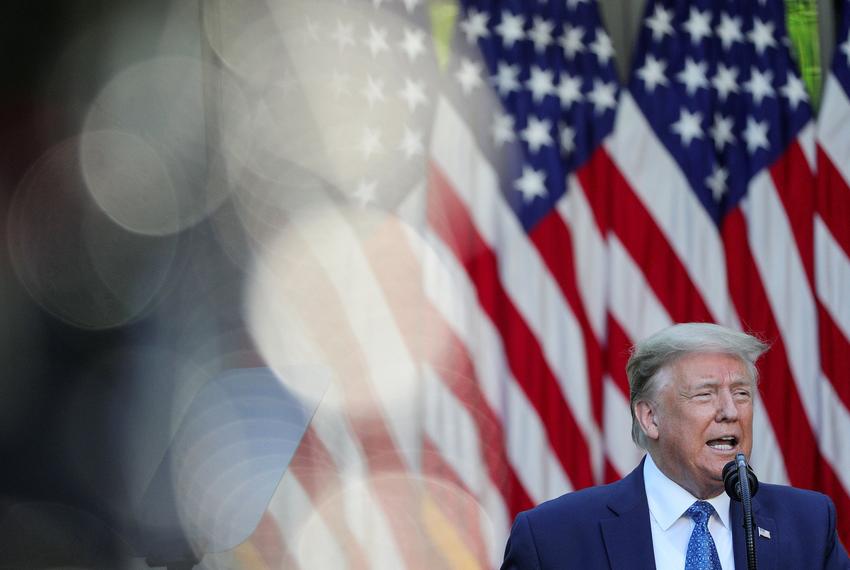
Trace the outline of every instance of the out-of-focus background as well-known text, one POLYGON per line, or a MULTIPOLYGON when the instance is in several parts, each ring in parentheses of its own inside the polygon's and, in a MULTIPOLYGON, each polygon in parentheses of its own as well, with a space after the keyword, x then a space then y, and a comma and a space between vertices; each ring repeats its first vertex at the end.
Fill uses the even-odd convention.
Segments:
POLYGON ((0 435, 5 462, 0 472, 0 568, 138 568, 179 563, 200 568, 484 568, 497 566, 514 514, 570 490, 615 480, 635 467, 642 454, 631 442, 625 363, 631 343, 675 321, 711 321, 754 332, 774 345, 762 364, 753 463, 761 479, 826 491, 838 505, 841 538, 850 542, 850 304, 850 137, 848 5, 840 0, 599 0, 482 1, 466 0, 70 0, 44 3, 9 0, 3 4, 0 79, 0 435))

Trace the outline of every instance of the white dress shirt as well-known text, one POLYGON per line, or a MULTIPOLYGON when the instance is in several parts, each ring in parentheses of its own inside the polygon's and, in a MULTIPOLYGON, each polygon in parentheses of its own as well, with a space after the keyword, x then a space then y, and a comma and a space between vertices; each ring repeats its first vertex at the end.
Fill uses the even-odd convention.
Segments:
MULTIPOLYGON (((648 454, 644 466, 644 480, 649 509, 655 562, 657 570, 684 570, 687 547, 694 525, 693 521, 685 512, 697 499, 661 472, 648 454)), ((731 570, 735 568, 729 510, 730 498, 724 492, 716 497, 707 500, 714 508, 716 512, 711 516, 708 526, 716 547, 723 570, 731 570)))

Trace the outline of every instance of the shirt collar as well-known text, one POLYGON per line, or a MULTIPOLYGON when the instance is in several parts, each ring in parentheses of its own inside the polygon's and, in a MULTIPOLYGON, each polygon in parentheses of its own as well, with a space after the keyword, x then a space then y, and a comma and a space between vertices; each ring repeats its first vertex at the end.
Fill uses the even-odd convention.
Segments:
MULTIPOLYGON (((649 509, 651 514, 662 529, 666 531, 677 521, 694 502, 698 499, 662 473, 648 453, 644 465, 644 480, 649 509)), ((726 528, 730 528, 729 512, 730 498, 725 492, 715 497, 707 500, 714 508, 721 522, 726 528)))

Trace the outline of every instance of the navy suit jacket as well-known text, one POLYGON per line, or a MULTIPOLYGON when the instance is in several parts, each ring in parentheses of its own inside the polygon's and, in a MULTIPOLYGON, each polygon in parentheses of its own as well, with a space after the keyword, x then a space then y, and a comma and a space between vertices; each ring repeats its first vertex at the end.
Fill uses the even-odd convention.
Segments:
MULTIPOLYGON (((565 569, 634 570, 655 568, 649 509, 645 491, 642 461, 638 467, 620 481, 567 494, 517 515, 507 545, 502 570, 544 570, 565 569)), ((819 568, 840 569, 850 568, 847 554, 837 537, 834 505, 828 497, 816 492, 762 483, 753 499, 754 523, 768 533, 756 533, 756 557, 759 570, 787 569, 806 570, 819 568)), ((747 570, 742 504, 732 500, 730 509, 736 570, 747 570)))

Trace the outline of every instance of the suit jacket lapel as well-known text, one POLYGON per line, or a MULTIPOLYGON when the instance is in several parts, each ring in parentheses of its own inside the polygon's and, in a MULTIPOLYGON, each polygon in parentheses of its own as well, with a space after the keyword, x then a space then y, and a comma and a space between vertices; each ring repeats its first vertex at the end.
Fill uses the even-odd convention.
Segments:
MULTIPOLYGON (((761 570, 772 570, 777 568, 777 557, 778 539, 776 525, 774 519, 770 518, 760 507, 758 499, 753 497, 753 517, 755 526, 754 533, 757 566, 761 570), (759 527, 766 532, 760 534, 759 527)), ((747 570, 747 559, 745 533, 743 521, 743 508, 742 503, 733 500, 730 504, 730 523, 732 527, 733 547, 736 569, 741 570, 747 570)))
POLYGON ((648 507, 643 476, 643 460, 627 477, 618 483, 608 502, 608 507, 612 513, 612 517, 599 521, 611 570, 628 570, 638 568, 655 569, 655 563, 648 507))

